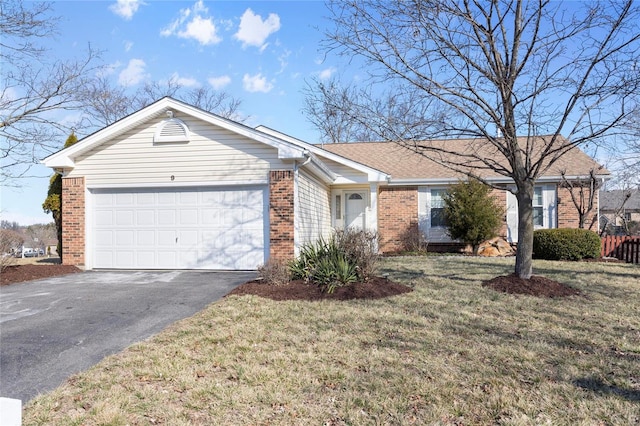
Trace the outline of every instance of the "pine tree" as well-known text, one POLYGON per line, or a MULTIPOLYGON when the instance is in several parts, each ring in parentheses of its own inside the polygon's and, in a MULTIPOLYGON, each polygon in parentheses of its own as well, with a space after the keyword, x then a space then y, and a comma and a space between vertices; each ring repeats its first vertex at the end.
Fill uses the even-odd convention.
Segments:
MULTIPOLYGON (((62 198, 62 176, 56 172, 51 178, 47 196, 42 206, 46 213, 52 213, 57 233, 57 252, 62 260, 62 198)), ((76 135, 72 132, 65 142, 64 149, 74 144, 78 141, 76 135)))
POLYGON ((491 195, 491 188, 485 184, 475 179, 452 185, 443 197, 444 205, 444 210, 447 232, 451 238, 459 240, 473 247, 473 253, 477 254, 478 247, 484 241, 496 236, 502 223, 503 209, 491 195))

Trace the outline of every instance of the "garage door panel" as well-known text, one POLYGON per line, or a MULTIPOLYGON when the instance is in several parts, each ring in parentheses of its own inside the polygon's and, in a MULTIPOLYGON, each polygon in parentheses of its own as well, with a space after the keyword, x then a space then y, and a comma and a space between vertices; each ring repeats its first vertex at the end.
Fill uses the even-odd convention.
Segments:
POLYGON ((134 195, 133 193, 128 193, 124 192, 126 193, 119 193, 115 194, 115 205, 118 206, 131 206, 133 205, 135 200, 134 195))
POLYGON ((178 239, 180 247, 187 249, 192 248, 197 248, 199 240, 199 229, 194 229, 192 230, 183 230, 179 231, 179 235, 178 239))
POLYGON ((135 251, 131 250, 125 250, 119 249, 115 254, 115 267, 122 268, 134 268, 135 251))
POLYGON ((164 265, 162 269, 168 269, 177 268, 177 254, 175 250, 170 251, 158 250, 157 253, 157 261, 158 265, 164 265))
POLYGON ((136 267, 143 268, 154 268, 156 264, 155 253, 154 251, 147 251, 139 250, 137 252, 136 267))
POLYGON ((115 225, 122 226, 132 226, 135 224, 134 219, 134 211, 129 209, 125 210, 126 209, 120 209, 116 210, 115 217, 115 225))
POLYGON ((196 206, 199 205, 199 193, 195 192, 181 192, 179 195, 179 203, 181 206, 192 205, 196 206))
POLYGON ((264 262, 264 212, 266 208, 266 188, 234 187, 236 188, 187 189, 105 190, 94 193, 93 265, 97 268, 137 268, 160 269, 174 268, 187 269, 254 269, 264 262))
POLYGON ((176 195, 174 192, 160 192, 158 193, 157 194, 157 201, 159 205, 165 205, 174 206, 177 204, 176 195))
POLYGON ((154 193, 140 193, 136 194, 136 204, 139 206, 154 206, 156 203, 156 198, 154 193))
POLYGON ((149 209, 136 210, 136 226, 155 226, 156 222, 155 218, 156 214, 155 215, 155 210, 149 209))
POLYGON ((167 246, 175 248, 177 241, 178 236, 177 235, 177 231, 173 230, 158 230, 156 231, 158 238, 158 246, 167 246))
POLYGON ((134 246, 135 238, 135 231, 132 229, 128 230, 119 230, 115 231, 115 243, 117 247, 130 247, 134 246))
POLYGON ((157 219, 158 225, 162 226, 171 225, 176 225, 176 213, 174 209, 159 209, 157 215, 157 219))
POLYGON ((156 230, 138 230, 136 233, 137 238, 136 239, 137 245, 142 246, 146 246, 155 247, 156 243, 156 230))
POLYGON ((100 210, 96 211, 95 216, 96 225, 101 226, 111 226, 113 223, 113 212, 110 210, 100 210))
POLYGON ((181 226, 198 225, 198 211, 197 207, 192 209, 180 209, 179 214, 179 222, 181 226))

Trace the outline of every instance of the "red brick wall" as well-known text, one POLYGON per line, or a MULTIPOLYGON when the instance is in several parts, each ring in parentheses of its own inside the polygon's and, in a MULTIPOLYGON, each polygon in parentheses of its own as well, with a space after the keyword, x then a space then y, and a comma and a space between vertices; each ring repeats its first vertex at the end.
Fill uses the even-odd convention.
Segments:
POLYGON ((289 170, 282 171, 270 171, 269 197, 270 241, 270 258, 275 259, 288 260, 294 258, 294 188, 293 171, 289 170))
POLYGON ((416 187, 382 187, 379 192, 378 199, 378 231, 380 235, 380 250, 383 252, 395 252, 403 249, 405 237, 409 233, 418 231, 418 193, 416 187))
POLYGON ((498 236, 504 239, 506 239, 508 232, 507 224, 506 219, 507 201, 507 191, 505 190, 493 188, 490 193, 490 196, 496 200, 496 204, 503 209, 502 220, 502 224, 498 232, 498 236))
MULTIPOLYGON (((558 195, 558 228, 579 228, 579 216, 578 211, 573 202, 568 188, 558 187, 557 191, 558 195)), ((594 200, 594 208, 585 219, 585 229, 590 229, 597 232, 598 230, 597 217, 598 195, 596 192, 594 200)), ((588 203, 590 188, 584 188, 584 199, 585 203, 588 203)), ((574 194, 579 201, 579 188, 574 188, 574 194)))
POLYGON ((83 176, 74 178, 62 178, 62 247, 63 253, 62 260, 63 264, 82 267, 85 263, 84 248, 85 250, 85 189, 83 176))

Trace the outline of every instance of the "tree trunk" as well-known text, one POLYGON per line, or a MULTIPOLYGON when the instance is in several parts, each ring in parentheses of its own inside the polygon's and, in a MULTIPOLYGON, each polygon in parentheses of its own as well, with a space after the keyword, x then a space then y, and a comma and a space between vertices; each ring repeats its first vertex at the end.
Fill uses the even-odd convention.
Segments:
POLYGON ((515 268, 515 273, 519 278, 528 279, 532 276, 533 270, 532 264, 533 250, 533 233, 534 229, 533 222, 533 206, 532 202, 533 198, 534 188, 533 182, 526 182, 519 185, 516 196, 518 203, 518 239, 515 268))

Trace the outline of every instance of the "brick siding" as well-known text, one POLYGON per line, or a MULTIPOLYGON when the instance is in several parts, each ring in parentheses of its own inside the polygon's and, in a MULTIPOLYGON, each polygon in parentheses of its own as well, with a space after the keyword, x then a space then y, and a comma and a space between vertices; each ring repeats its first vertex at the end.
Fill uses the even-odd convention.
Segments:
POLYGON ((83 267, 85 263, 85 186, 83 177, 76 177, 74 178, 62 178, 62 247, 63 251, 62 258, 62 263, 66 265, 74 265, 79 267, 83 267))
POLYGON ((282 171, 270 171, 269 193, 270 245, 270 258, 274 259, 287 260, 294 258, 294 188, 293 171, 289 170, 282 171))
MULTIPOLYGON (((558 195, 558 228, 579 228, 579 214, 571 198, 570 192, 568 188, 564 188, 559 186, 557 191, 558 195)), ((594 200, 594 207, 584 222, 585 229, 590 229, 597 232, 598 230, 597 215, 598 195, 596 192, 594 200)), ((585 202, 588 202, 589 195, 590 191, 589 188, 584 188, 584 192, 585 202)), ((577 187, 574 191, 575 196, 579 197, 578 193, 579 189, 577 187)))
POLYGON ((380 236, 380 250, 383 252, 395 252, 404 249, 405 242, 408 235, 413 232, 418 232, 418 193, 416 187, 384 187, 380 189, 378 197, 378 229, 380 236))
POLYGON ((506 240, 508 233, 508 229, 506 220, 507 210, 507 191, 505 190, 493 188, 490 193, 490 196, 496 200, 496 204, 503 209, 502 219, 502 223, 498 231, 498 236, 506 240))

